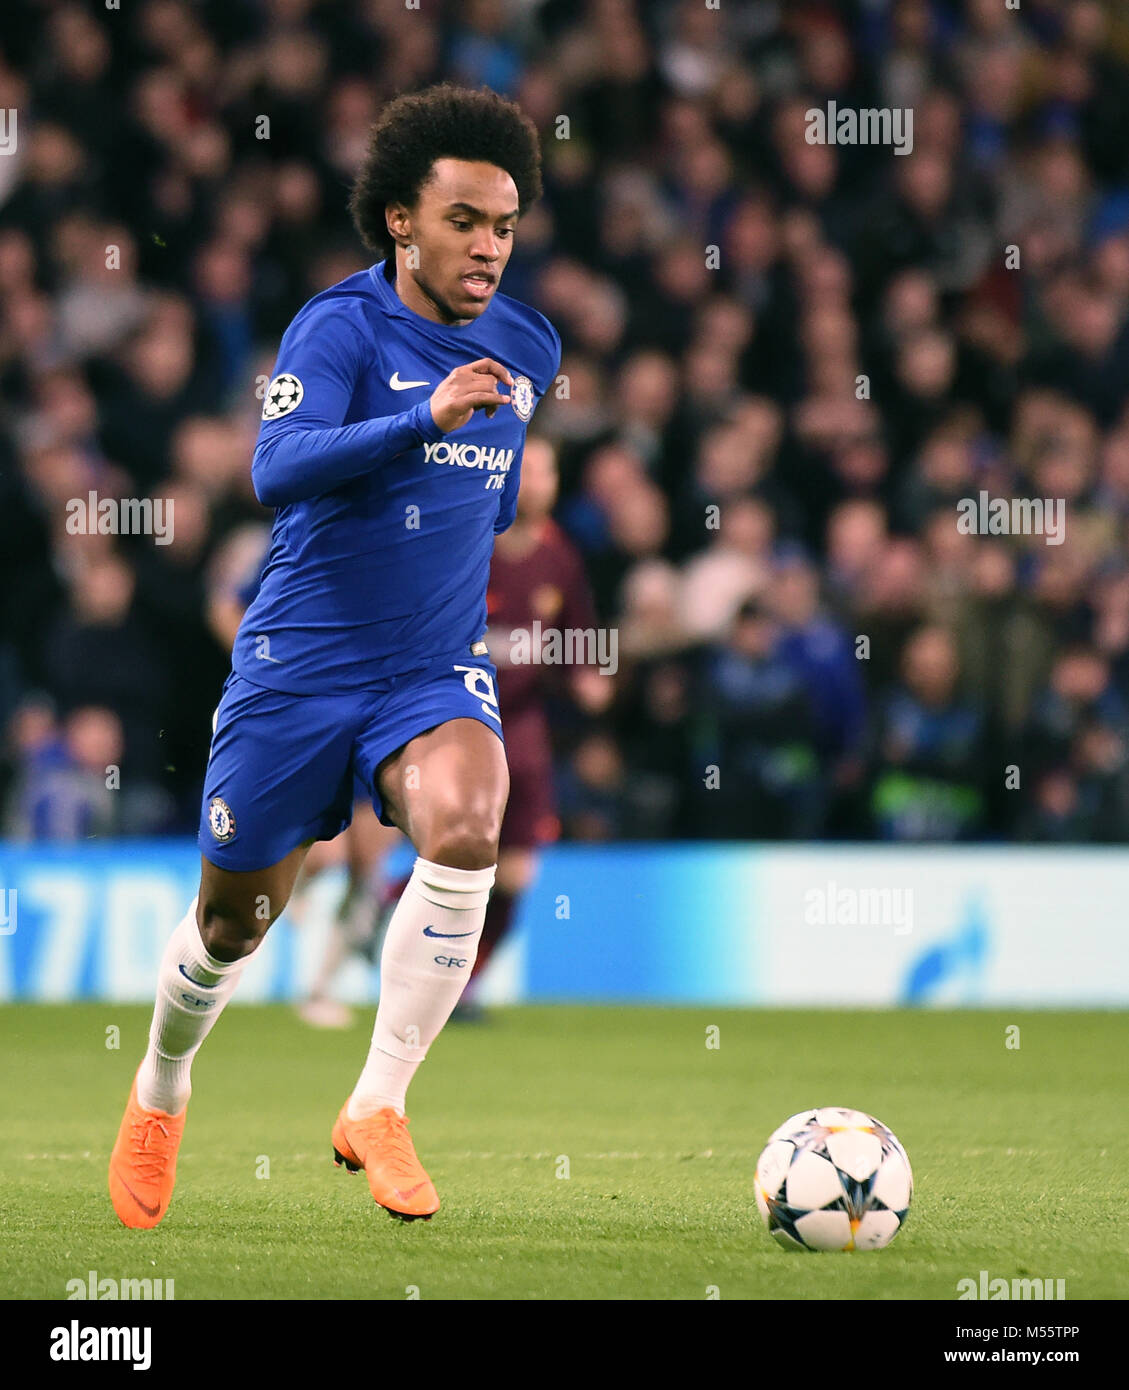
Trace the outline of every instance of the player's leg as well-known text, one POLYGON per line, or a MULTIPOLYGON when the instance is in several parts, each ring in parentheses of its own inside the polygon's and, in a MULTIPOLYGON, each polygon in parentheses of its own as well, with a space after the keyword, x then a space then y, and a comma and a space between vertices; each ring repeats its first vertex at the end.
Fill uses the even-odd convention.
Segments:
POLYGON ((249 872, 234 872, 219 868, 202 856, 199 895, 168 941, 159 972, 157 1000, 150 1032, 149 1048, 137 1078, 138 1098, 144 1107, 178 1115, 189 1099, 191 1061, 230 999, 249 958, 287 902, 309 845, 299 846, 270 868, 249 872))
POLYGON ((155 1226, 167 1210, 175 1181, 176 1155, 185 1122, 192 1059, 233 993, 247 961, 288 900, 309 842, 336 834, 349 820, 354 730, 346 703, 332 699, 304 699, 267 690, 231 676, 218 709, 206 781, 199 839, 203 859, 198 895, 170 938, 162 958, 148 1050, 136 1075, 110 1162, 109 1183, 113 1207, 125 1225, 139 1227, 155 1226))
POLYGON ((488 907, 478 957, 472 977, 476 979, 508 933, 517 901, 528 889, 537 871, 537 852, 531 847, 511 847, 500 850, 495 889, 488 907))
POLYGON ((509 785, 504 749, 498 734, 475 718, 454 718, 416 737, 378 766, 376 781, 386 816, 408 835, 420 855, 389 923, 381 956, 381 996, 371 1044, 363 1071, 333 1131, 337 1158, 351 1167, 364 1165, 375 1200, 401 1216, 430 1216, 440 1203, 415 1154, 403 1118, 407 1086, 450 1015, 471 972, 495 871, 498 837, 509 785), (369 1149, 380 1151, 380 1162, 367 1161, 369 1149))
MULTIPOLYGON (((500 844, 495 882, 488 902, 473 969, 470 978, 451 1015, 451 1023, 481 1023, 489 1016, 478 998, 479 981, 486 966, 509 932, 519 897, 532 880, 536 870, 536 856, 533 850, 503 848, 500 844)), ((506 832, 504 819, 502 832, 503 840, 506 832)))
POLYGON ((319 1027, 346 1027, 351 1020, 351 1011, 333 996, 333 983, 350 956, 356 954, 371 963, 375 960, 379 945, 380 929, 379 885, 384 860, 400 839, 400 832, 379 822, 370 799, 356 801, 351 825, 340 838, 346 872, 346 885, 339 904, 330 922, 325 950, 307 998, 299 1007, 298 1013, 306 1022, 319 1027))
POLYGON ((206 781, 200 839, 202 870, 197 900, 171 937, 164 957, 149 1050, 137 1082, 141 1104, 174 1114, 188 1102, 190 1060, 233 992, 247 960, 288 902, 309 847, 316 840, 333 837, 350 822, 353 731, 349 701, 332 697, 301 698, 267 690, 236 678, 229 682, 219 708, 206 781))
POLYGON ((358 800, 347 838, 348 893, 347 898, 350 941, 353 949, 371 960, 375 959, 379 924, 379 892, 384 875, 384 864, 391 852, 401 841, 400 830, 381 823, 373 806, 370 794, 364 801, 358 800))
MULTIPOLYGON (((336 916, 342 927, 347 953, 355 953, 372 962, 376 959, 379 931, 379 892, 385 860, 401 839, 399 830, 380 823, 370 796, 356 802, 352 824, 344 837, 345 845, 346 888, 336 916)), ((322 982, 326 993, 332 978, 327 975, 322 982)))
MULTIPOLYGON (((296 1011, 306 1021, 320 1027, 345 1027, 350 1022, 349 1009, 326 996, 323 1000, 316 992, 321 978, 332 976, 348 952, 336 912, 330 921, 323 961, 318 970, 313 988, 296 1006, 296 1011)), ((332 842, 319 842, 312 845, 297 879, 288 907, 289 920, 300 930, 306 931, 314 884, 321 875, 345 864, 345 845, 351 830, 346 830, 332 842)))
POLYGON ((482 973, 509 933, 520 896, 527 890, 536 872, 538 849, 557 838, 559 831, 553 792, 553 771, 547 728, 539 714, 531 718, 518 715, 506 727, 506 751, 510 777, 510 792, 500 832, 497 874, 488 905, 470 982, 451 1018, 458 1021, 478 1021, 485 1015, 475 995, 482 973))
POLYGON ((496 869, 498 839, 510 783, 502 741, 487 727, 474 719, 454 719, 414 739, 378 769, 378 786, 386 812, 406 833, 420 855, 388 925, 381 961, 381 997, 370 1056, 349 1104, 353 1118, 389 1105, 403 1112, 406 1089, 430 1046, 447 1021, 471 975, 496 869))
POLYGON ((259 871, 235 873, 220 869, 203 858, 199 893, 168 941, 161 962, 147 1052, 136 1075, 110 1162, 109 1184, 112 1203, 122 1223, 132 1227, 155 1227, 167 1210, 175 1184, 177 1151, 186 1120, 192 1061, 233 994, 248 959, 286 903, 306 851, 306 845, 295 848, 280 863, 259 871))
MULTIPOLYGON (((339 901, 330 916, 327 926, 325 947, 307 995, 297 1005, 297 1014, 307 1023, 318 1028, 346 1028, 352 1022, 352 1015, 347 1006, 332 997, 332 984, 350 954, 351 946, 348 920, 353 889, 351 872, 346 868, 346 882, 339 901)), ((304 930, 308 914, 311 883, 316 874, 330 867, 346 867, 349 857, 349 843, 355 827, 354 823, 331 846, 315 846, 315 849, 333 849, 332 857, 321 858, 314 875, 305 867, 300 878, 292 908, 292 917, 297 911, 304 930)), ((354 808, 354 818, 363 808, 359 801, 354 808)))

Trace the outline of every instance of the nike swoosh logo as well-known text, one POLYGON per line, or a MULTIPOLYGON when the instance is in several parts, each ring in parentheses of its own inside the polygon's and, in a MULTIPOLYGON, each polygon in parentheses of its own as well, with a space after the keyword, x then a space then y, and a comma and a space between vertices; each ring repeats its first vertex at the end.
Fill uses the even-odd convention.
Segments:
POLYGON ((453 939, 470 936, 477 933, 473 931, 461 933, 440 933, 434 930, 430 926, 426 926, 423 930, 423 935, 435 938, 448 939, 453 939))
POLYGON ((142 1201, 119 1174, 119 1180, 125 1189, 137 1204, 143 1213, 151 1218, 157 1216, 160 1209, 159 1204, 151 1206, 142 1201))
POLYGON ((430 381, 400 381, 398 371, 393 374, 388 383, 392 390, 398 391, 430 385, 430 381))
POLYGON ((182 964, 178 964, 178 968, 180 972, 191 983, 198 988, 207 989, 214 988, 214 986, 204 982, 195 979, 189 975, 182 964))
POLYGON ((407 1191, 396 1189, 397 1196, 403 1201, 407 1201, 426 1185, 420 1182, 407 1191))

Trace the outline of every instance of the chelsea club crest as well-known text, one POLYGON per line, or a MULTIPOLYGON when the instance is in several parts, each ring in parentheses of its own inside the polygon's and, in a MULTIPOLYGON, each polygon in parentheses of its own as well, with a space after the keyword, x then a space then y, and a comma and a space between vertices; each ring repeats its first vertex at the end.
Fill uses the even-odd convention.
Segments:
POLYGON ((208 817, 210 831, 217 842, 224 843, 231 840, 236 832, 236 823, 235 818, 228 804, 221 797, 214 797, 209 804, 208 817))
POLYGON ((534 406, 534 390, 531 380, 523 375, 514 377, 510 393, 512 407, 516 415, 524 422, 528 422, 533 412, 534 406))

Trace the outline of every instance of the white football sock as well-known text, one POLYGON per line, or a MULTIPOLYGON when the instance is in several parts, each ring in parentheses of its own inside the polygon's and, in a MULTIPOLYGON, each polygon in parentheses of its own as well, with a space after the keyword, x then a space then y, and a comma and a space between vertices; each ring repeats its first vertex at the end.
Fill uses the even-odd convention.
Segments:
POLYGON ((191 1092, 190 1071, 192 1060, 235 989, 249 955, 235 962, 221 962, 206 952, 196 920, 196 898, 169 939, 160 965, 156 1003, 151 1025, 149 1047, 137 1077, 138 1099, 143 1107, 176 1115, 186 1106, 191 1092))
POLYGON ((473 967, 496 866, 475 870, 452 868, 417 857, 411 877, 389 922, 382 952, 380 1000, 368 1058, 349 1103, 348 1118, 357 1120, 389 1106, 403 1114, 407 1087, 430 1046, 447 1021, 465 987, 473 967))

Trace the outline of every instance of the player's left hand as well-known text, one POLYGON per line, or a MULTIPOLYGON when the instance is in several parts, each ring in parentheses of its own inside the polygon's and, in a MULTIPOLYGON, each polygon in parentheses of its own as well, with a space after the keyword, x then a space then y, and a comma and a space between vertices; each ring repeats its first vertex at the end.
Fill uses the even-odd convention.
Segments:
POLYGON ((493 418, 499 405, 510 400, 509 395, 498 393, 497 382, 512 387, 513 379, 507 368, 490 358, 482 358, 454 369, 438 386, 430 399, 430 409, 436 423, 445 434, 462 427, 469 421, 476 409, 483 408, 488 418, 493 418))

